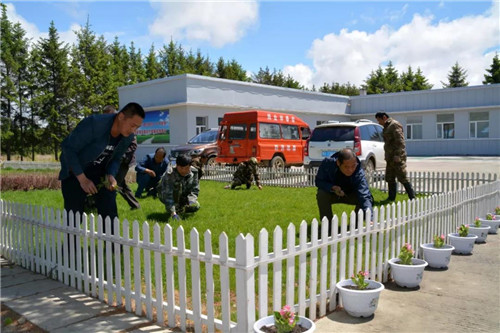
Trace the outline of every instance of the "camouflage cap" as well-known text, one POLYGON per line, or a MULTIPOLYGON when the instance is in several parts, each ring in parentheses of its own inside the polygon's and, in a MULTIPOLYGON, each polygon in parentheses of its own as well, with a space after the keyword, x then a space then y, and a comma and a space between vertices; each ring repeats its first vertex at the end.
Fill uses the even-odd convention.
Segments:
POLYGON ((249 161, 251 163, 249 164, 257 165, 258 163, 257 159, 255 157, 251 157, 249 161))

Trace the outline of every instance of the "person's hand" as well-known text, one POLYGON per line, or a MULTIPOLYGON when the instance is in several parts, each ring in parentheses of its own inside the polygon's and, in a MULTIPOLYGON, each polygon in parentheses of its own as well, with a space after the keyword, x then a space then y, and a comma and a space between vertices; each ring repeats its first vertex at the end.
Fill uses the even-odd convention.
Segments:
POLYGON ((176 221, 180 221, 182 219, 178 216, 180 215, 177 215, 176 213, 172 215, 172 219, 176 221))
POLYGON ((340 187, 335 185, 334 187, 333 185, 331 189, 333 193, 340 197, 346 196, 345 195, 345 193, 343 191, 340 187))
POLYGON ((117 189, 118 188, 116 179, 111 175, 107 175, 107 181, 105 184, 106 188, 110 191, 116 191, 117 189))
POLYGON ((156 177, 156 173, 152 170, 148 169, 147 168, 145 172, 151 177, 154 178, 156 177))
POLYGON ((393 158, 394 162, 399 163, 401 160, 399 156, 394 156, 394 160, 393 158))
POLYGON ((258 185, 259 190, 262 190, 262 185, 258 185))
POLYGON ((98 191, 95 185, 92 180, 88 179, 83 173, 77 176, 76 176, 79 182, 82 189, 85 193, 90 194, 92 195, 97 193, 98 191))

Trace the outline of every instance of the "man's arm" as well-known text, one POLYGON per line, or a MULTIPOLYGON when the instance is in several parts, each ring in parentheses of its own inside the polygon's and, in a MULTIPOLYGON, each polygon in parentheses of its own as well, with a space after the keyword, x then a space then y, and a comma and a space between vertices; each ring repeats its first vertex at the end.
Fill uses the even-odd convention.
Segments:
POLYGON ((354 183, 356 190, 358 201, 361 208, 365 211, 368 209, 373 210, 372 201, 372 195, 370 191, 368 183, 362 169, 354 175, 354 183))
POLYGON ((80 163, 79 156, 80 151, 82 150, 91 143, 93 136, 88 134, 93 132, 93 120, 90 118, 84 118, 75 128, 63 141, 61 144, 61 148, 64 153, 64 158, 67 163, 69 168, 73 173, 76 176, 83 174, 83 167, 80 163))
POLYGON ((158 196, 161 202, 164 203, 168 214, 172 216, 176 214, 174 195, 173 190, 174 192, 173 175, 165 173, 159 183, 158 188, 158 196))
POLYGON ((330 180, 329 173, 331 172, 335 172, 336 171, 330 169, 333 168, 337 168, 336 164, 332 161, 327 160, 329 159, 324 159, 320 165, 315 180, 315 185, 319 188, 326 192, 330 193, 332 191, 332 187, 334 186, 333 182, 330 180))

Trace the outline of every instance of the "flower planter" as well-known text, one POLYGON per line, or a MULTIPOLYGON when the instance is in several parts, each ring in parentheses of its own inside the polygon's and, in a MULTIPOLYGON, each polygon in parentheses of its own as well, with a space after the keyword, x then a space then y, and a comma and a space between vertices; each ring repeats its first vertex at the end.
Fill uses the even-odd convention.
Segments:
POLYGON ((430 267, 437 268, 446 268, 449 264, 452 252, 455 248, 453 246, 445 244, 440 248, 435 248, 433 243, 420 244, 423 251, 423 257, 430 267))
MULTIPOLYGON (((275 322, 274 317, 272 314, 271 316, 267 316, 262 318, 258 320, 254 323, 253 328, 255 333, 263 333, 268 332, 260 329, 264 326, 269 327, 269 326, 273 326, 275 322)), ((316 327, 313 321, 305 317, 299 316, 299 320, 297 324, 307 329, 307 330, 303 332, 310 333, 314 332, 314 331, 316 327)))
POLYGON ((370 317, 375 311, 377 309, 379 297, 382 290, 384 290, 384 285, 379 282, 371 280, 366 280, 369 284, 368 288, 372 289, 359 290, 346 288, 348 286, 355 286, 354 282, 350 279, 342 280, 335 285, 339 291, 344 309, 348 314, 354 317, 370 317))
POLYGON ((468 254, 472 253, 472 252, 476 238, 477 240, 477 235, 474 235, 470 234, 465 237, 460 237, 458 233, 451 233, 447 235, 451 246, 452 245, 455 248, 454 253, 463 254, 468 254))
POLYGON ((495 219, 496 220, 479 219, 479 220, 483 226, 490 226, 490 228, 488 232, 490 234, 496 234, 499 226, 500 226, 500 218, 499 220, 495 219))
POLYGON ((424 260, 412 258, 412 265, 405 265, 399 264, 400 260, 399 258, 392 258, 389 262, 391 269, 391 274, 396 284, 402 287, 410 288, 414 288, 418 287, 423 278, 423 274, 425 267, 429 264, 424 260))
POLYGON ((479 237, 474 241, 477 243, 482 243, 486 242, 487 237, 488 233, 491 228, 492 227, 483 225, 480 227, 476 227, 472 225, 469 225, 469 234, 476 235, 479 237))

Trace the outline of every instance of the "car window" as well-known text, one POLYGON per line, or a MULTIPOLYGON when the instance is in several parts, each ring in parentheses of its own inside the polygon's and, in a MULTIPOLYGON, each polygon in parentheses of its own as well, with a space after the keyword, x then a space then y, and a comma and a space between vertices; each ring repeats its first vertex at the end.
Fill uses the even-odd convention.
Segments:
POLYGON ((361 126, 360 128, 361 140, 370 141, 379 141, 379 135, 377 131, 376 126, 372 125, 368 125, 364 126, 361 126))
POLYGON ((299 140, 299 135, 298 126, 294 125, 281 125, 282 130, 284 139, 299 140))
POLYGON ((252 123, 251 125, 250 123, 249 132, 249 139, 256 139, 256 123, 252 123))
POLYGON ((312 133, 310 141, 349 141, 354 140, 354 127, 341 126, 343 127, 328 127, 318 128, 314 129, 313 133, 312 133))
POLYGON ((245 139, 246 137, 247 128, 247 124, 231 124, 229 130, 229 140, 245 139))
POLYGON ((375 128, 377 132, 378 137, 377 141, 382 142, 384 142, 383 135, 383 128, 380 126, 375 125, 375 128))
POLYGON ((194 137, 190 140, 188 142, 189 144, 204 143, 211 143, 216 141, 217 135, 217 131, 213 130, 208 130, 210 131, 203 132, 194 137))
POLYGON ((281 137, 279 124, 265 123, 259 123, 259 137, 261 138, 276 139, 280 139, 281 137))

